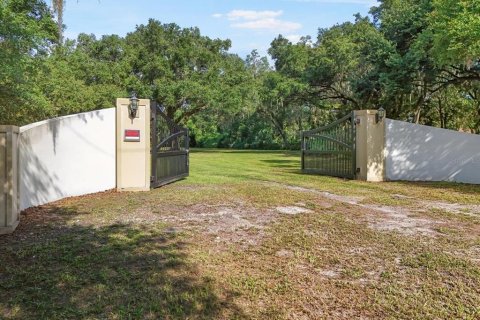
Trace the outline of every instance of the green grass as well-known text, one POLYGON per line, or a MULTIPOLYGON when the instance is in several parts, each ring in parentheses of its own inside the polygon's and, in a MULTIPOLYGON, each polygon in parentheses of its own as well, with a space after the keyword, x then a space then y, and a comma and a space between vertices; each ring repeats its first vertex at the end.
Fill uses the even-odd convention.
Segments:
POLYGON ((122 193, 108 192, 65 200, 23 212, 18 230, 13 235, 0 237, 0 319, 282 319, 301 318, 320 319, 361 318, 408 319, 476 319, 480 317, 480 216, 431 209, 415 212, 425 201, 455 203, 467 205, 480 203, 480 186, 443 183, 369 183, 312 175, 301 175, 299 154, 294 152, 194 150, 191 155, 191 174, 188 179, 145 193, 122 193), (410 234, 374 228, 375 223, 385 223, 386 215, 364 206, 352 205, 323 197, 321 191, 343 196, 361 197, 361 204, 399 207, 412 211, 412 218, 429 221, 433 236, 419 232, 410 234), (280 215, 275 209, 281 206, 304 207, 311 212, 295 215, 280 215))
POLYGON ((236 184, 248 181, 266 181, 282 183, 349 195, 364 196, 377 202, 394 203, 401 201, 394 197, 395 194, 411 197, 417 197, 426 200, 439 200, 449 202, 470 203, 474 204, 479 202, 480 186, 453 183, 425 182, 411 183, 407 182, 371 183, 359 181, 354 181, 315 175, 307 175, 301 174, 300 165, 300 152, 245 151, 194 150, 191 154, 193 166, 191 177, 184 183, 193 184, 236 184))

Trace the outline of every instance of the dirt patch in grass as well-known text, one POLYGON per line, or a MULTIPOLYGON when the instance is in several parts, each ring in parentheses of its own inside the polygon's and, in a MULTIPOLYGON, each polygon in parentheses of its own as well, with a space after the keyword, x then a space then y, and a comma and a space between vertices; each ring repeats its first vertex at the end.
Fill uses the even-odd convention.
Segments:
MULTIPOLYGON (((408 236, 421 235, 431 237, 438 236, 441 229, 450 225, 440 218, 422 214, 422 209, 413 210, 405 207, 379 205, 362 202, 365 198, 357 196, 346 196, 304 187, 268 182, 260 182, 268 186, 285 188, 295 193, 306 193, 315 195, 313 202, 297 202, 293 205, 262 208, 240 199, 216 203, 205 203, 183 206, 166 202, 161 204, 155 203, 142 205, 134 204, 135 208, 114 216, 115 223, 126 224, 145 224, 163 222, 172 225, 177 232, 188 230, 201 232, 214 239, 216 243, 227 244, 258 245, 265 236, 268 226, 283 216, 312 213, 319 210, 332 211, 336 202, 359 209, 362 214, 351 216, 357 220, 364 222, 370 228, 384 232, 395 232, 408 236)), ((479 209, 477 205, 457 204, 418 200, 420 208, 441 208, 451 213, 475 215, 479 209)), ((38 222, 32 222, 40 225, 51 224, 48 220, 64 219, 67 211, 63 210, 61 216, 48 206, 26 210, 26 215, 31 215, 38 222), (38 216, 30 214, 36 210, 46 210, 50 214, 38 216)), ((211 187, 222 191, 216 186, 193 186, 181 185, 169 188, 176 188, 185 192, 211 191, 211 187)), ((99 226, 111 223, 111 220, 98 220, 87 218, 79 218, 78 211, 73 223, 88 225, 93 223, 99 226)), ((108 192, 103 194, 91 195, 94 199, 105 197, 118 196, 114 193, 108 192)), ((67 202, 67 199, 52 206, 67 202)), ((403 198, 407 196, 394 195, 403 198)), ((83 197, 78 199, 87 199, 83 197)))
POLYGON ((362 201, 364 199, 363 197, 351 196, 339 195, 324 191, 320 191, 315 189, 311 189, 297 186, 285 185, 280 184, 278 183, 273 184, 276 185, 281 185, 290 190, 295 191, 311 193, 317 194, 322 196, 327 199, 334 200, 350 204, 355 205, 362 201))
POLYGON ((276 207, 276 210, 280 213, 290 215, 295 215, 305 213, 312 213, 313 211, 309 209, 297 206, 286 206, 284 207, 276 207))
POLYGON ((360 206, 373 210, 374 212, 367 214, 368 223, 371 228, 382 231, 391 231, 398 232, 404 235, 413 235, 420 234, 426 236, 437 236, 438 234, 435 228, 445 223, 431 219, 414 217, 410 211, 402 208, 396 208, 384 206, 362 205, 360 206))
MULTIPOLYGON (((285 185, 286 188, 293 191, 309 193, 315 194, 322 198, 339 202, 361 208, 363 209, 363 218, 368 222, 368 226, 379 231, 396 232, 409 236, 418 234, 426 236, 435 236, 438 234, 435 229, 444 222, 436 220, 432 218, 424 217, 420 218, 416 216, 419 214, 402 207, 385 206, 362 203, 363 197, 356 197, 339 195, 324 191, 295 186, 285 185)), ((280 185, 276 183, 274 185, 280 185)))
POLYGON ((200 232, 213 239, 217 243, 224 244, 257 245, 265 235, 265 230, 268 225, 280 217, 279 213, 272 209, 268 210, 258 208, 244 204, 229 205, 225 204, 212 205, 202 204, 184 208, 184 211, 173 214, 160 215, 161 220, 167 223, 172 224, 183 230, 190 230, 200 232))
POLYGON ((435 209, 444 210, 450 213, 471 216, 480 218, 480 205, 450 203, 434 201, 421 201, 420 204, 424 207, 428 209, 435 209))

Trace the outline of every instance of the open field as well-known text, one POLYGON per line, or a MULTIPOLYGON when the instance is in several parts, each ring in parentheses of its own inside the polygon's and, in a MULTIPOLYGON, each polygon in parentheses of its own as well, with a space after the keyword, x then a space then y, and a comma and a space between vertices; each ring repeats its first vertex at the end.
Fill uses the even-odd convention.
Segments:
POLYGON ((371 183, 300 174, 298 153, 202 150, 191 153, 191 175, 188 179, 145 193, 121 193, 110 192, 69 199, 23 212, 20 226, 14 234, 0 237, 0 319, 213 319, 350 319, 354 318, 409 319, 480 319, 480 186, 440 183, 371 183))

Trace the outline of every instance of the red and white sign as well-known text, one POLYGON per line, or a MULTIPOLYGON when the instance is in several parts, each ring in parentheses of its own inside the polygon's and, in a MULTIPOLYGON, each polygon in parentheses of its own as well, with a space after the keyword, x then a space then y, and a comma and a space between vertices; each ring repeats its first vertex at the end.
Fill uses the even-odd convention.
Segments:
POLYGON ((140 142, 140 130, 130 130, 126 129, 124 133, 124 141, 127 142, 140 142))

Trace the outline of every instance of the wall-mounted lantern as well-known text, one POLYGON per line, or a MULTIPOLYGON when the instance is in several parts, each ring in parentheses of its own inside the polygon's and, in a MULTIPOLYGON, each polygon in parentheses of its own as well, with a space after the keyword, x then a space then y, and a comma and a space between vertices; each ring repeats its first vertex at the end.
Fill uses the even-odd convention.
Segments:
POLYGON ((133 92, 130 98, 130 103, 129 107, 130 113, 131 118, 136 118, 138 110, 139 103, 139 99, 136 97, 136 93, 134 92, 133 92))
POLYGON ((161 103, 159 107, 161 111, 162 112, 166 114, 166 109, 164 105, 162 104, 161 103))
POLYGON ((377 111, 377 112, 375 116, 376 116, 375 120, 376 118, 376 123, 382 122, 385 117, 386 113, 386 112, 384 108, 380 107, 377 111))

